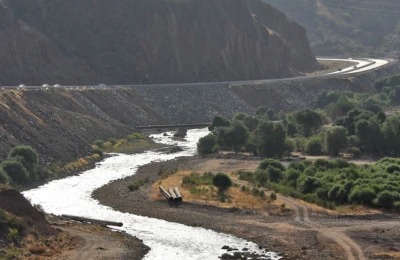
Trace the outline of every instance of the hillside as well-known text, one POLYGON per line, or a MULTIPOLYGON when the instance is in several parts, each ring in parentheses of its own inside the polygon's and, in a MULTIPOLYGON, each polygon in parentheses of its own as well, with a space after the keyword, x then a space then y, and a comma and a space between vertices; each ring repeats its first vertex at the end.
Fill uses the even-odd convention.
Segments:
POLYGON ((356 75, 350 79, 342 78, 290 80, 285 81, 241 84, 229 84, 219 83, 211 84, 152 86, 145 87, 137 86, 102 89, 74 89, 0 90, 0 160, 6 158, 12 147, 23 144, 33 146, 37 151, 42 164, 50 162, 69 162, 81 157, 92 153, 91 144, 98 139, 120 138, 135 131, 134 127, 140 125, 204 123, 210 122, 215 115, 219 114, 224 116, 231 117, 238 112, 252 114, 261 106, 268 106, 277 112, 281 110, 294 110, 310 107, 314 101, 319 92, 325 89, 346 90, 361 92, 374 92, 374 81, 385 76, 400 73, 400 66, 394 65, 384 69, 356 75))
POLYGON ((121 0, 117 1, 45 0, 2 0, 0 6, 0 85, 15 85, 23 83, 27 85, 58 84, 68 85, 87 84, 134 84, 222 81, 287 77, 303 72, 314 70, 318 65, 311 51, 303 28, 289 20, 277 10, 262 3, 258 0, 252 0, 249 7, 246 1, 236 0, 209 0, 205 1, 191 0, 153 0, 141 1, 121 0), (253 15, 252 4, 259 4, 257 15, 253 15))
POLYGON ((383 0, 379 1, 367 0, 360 1, 348 0, 333 1, 329 0, 262 0, 287 14, 290 18, 306 28, 313 52, 317 55, 353 54, 370 53, 368 54, 382 55, 388 52, 400 51, 400 3, 396 0, 383 0))

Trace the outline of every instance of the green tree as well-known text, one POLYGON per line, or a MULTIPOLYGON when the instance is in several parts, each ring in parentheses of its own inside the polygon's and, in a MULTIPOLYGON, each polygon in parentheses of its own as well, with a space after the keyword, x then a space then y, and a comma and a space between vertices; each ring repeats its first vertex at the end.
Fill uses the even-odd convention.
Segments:
POLYGON ((256 112, 256 116, 263 117, 266 119, 271 120, 275 120, 274 111, 271 109, 265 106, 258 108, 258 110, 256 112), (267 118, 265 117, 266 115, 267 117, 267 118))
POLYGON ((232 182, 230 178, 230 177, 223 173, 217 173, 213 178, 213 185, 217 187, 221 193, 222 192, 223 192, 230 188, 232 186, 232 182))
POLYGON ((272 159, 263 159, 265 160, 261 161, 258 167, 260 169, 265 170, 270 167, 272 167, 280 169, 281 171, 285 171, 286 169, 285 167, 280 161, 272 159))
POLYGON ((287 125, 286 130, 287 128, 287 135, 289 136, 293 136, 298 133, 296 126, 293 122, 289 122, 287 125))
POLYGON ((268 167, 267 170, 269 178, 270 181, 273 182, 277 183, 281 181, 285 177, 281 169, 272 167, 268 167))
POLYGON ((322 118, 319 113, 316 112, 309 109, 305 109, 307 110, 298 111, 295 115, 295 119, 298 125, 302 128, 304 136, 308 137, 309 136, 313 133, 314 133, 321 127, 322 123, 322 118))
POLYGON ((210 131, 212 131, 216 128, 221 127, 226 127, 230 126, 231 123, 230 120, 224 117, 218 115, 216 116, 215 116, 210 127, 209 128, 210 131))
POLYGON ((255 179, 259 184, 263 186, 267 183, 269 179, 269 175, 268 171, 264 169, 257 169, 254 174, 255 178, 255 179))
POLYGON ((347 129, 341 126, 335 126, 330 129, 327 133, 326 140, 327 150, 329 154, 334 155, 338 155, 340 151, 341 151, 346 148, 347 144, 347 129))
POLYGON ((321 155, 322 153, 322 145, 319 139, 320 138, 312 138, 306 143, 305 150, 305 151, 307 154, 315 156, 316 155, 321 155))
POLYGON ((396 114, 398 115, 391 116, 387 118, 383 125, 382 130, 383 135, 386 141, 388 151, 393 152, 397 155, 400 154, 400 115, 396 114))
POLYGON ((353 189, 349 196, 349 202, 358 202, 364 204, 371 204, 374 198, 375 199, 376 198, 376 194, 374 190, 372 188, 368 187, 357 187, 353 189))
POLYGON ((197 144, 197 149, 198 153, 202 155, 207 154, 212 154, 213 152, 213 150, 217 143, 217 140, 215 136, 216 135, 210 134, 201 138, 200 138, 197 144))
POLYGON ((316 189, 320 187, 320 185, 319 181, 315 177, 307 176, 307 177, 298 179, 297 187, 300 192, 304 194, 313 193, 316 189))
POLYGON ((24 184, 28 182, 29 176, 29 175, 26 169, 21 162, 20 162, 16 160, 6 160, 0 165, 3 169, 12 180, 15 183, 20 184, 24 184))
POLYGON ((23 158, 21 162, 32 177, 34 177, 36 174, 38 166, 38 156, 36 150, 29 146, 18 146, 13 148, 9 154, 9 158, 11 159, 16 158, 23 158))
POLYGON ((247 129, 241 121, 236 120, 234 121, 233 121, 231 126, 229 127, 225 133, 224 137, 224 141, 225 145, 229 147, 234 149, 235 153, 237 153, 240 149, 242 147, 246 144, 248 136, 248 131, 247 129))
POLYGON ((4 171, 2 167, 0 167, 0 184, 7 184, 9 180, 9 178, 5 171, 4 171))
POLYGON ((255 131, 253 131, 252 136, 252 142, 256 143, 261 155, 267 157, 281 157, 285 151, 286 133, 285 129, 281 123, 276 123, 261 121, 255 131))
POLYGON ((375 204, 389 209, 393 207, 393 203, 396 201, 400 200, 400 194, 397 192, 388 191, 386 190, 387 191, 382 191, 382 192, 378 194, 377 198, 374 202, 375 204))

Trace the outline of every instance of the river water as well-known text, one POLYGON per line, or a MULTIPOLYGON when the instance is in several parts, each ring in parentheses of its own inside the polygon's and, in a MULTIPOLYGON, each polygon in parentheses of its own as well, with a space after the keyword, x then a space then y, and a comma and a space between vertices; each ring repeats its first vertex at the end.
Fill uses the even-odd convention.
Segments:
POLYGON ((109 207, 102 205, 91 197, 93 191, 112 181, 134 175, 138 167, 154 161, 166 161, 182 156, 190 156, 196 154, 196 144, 199 138, 209 133, 206 129, 189 130, 185 142, 176 142, 169 137, 165 137, 161 134, 152 136, 157 142, 178 145, 185 150, 174 154, 166 154, 155 151, 151 151, 140 154, 128 155, 119 154, 106 159, 97 165, 94 169, 86 171, 79 175, 53 181, 36 189, 24 192, 24 194, 32 203, 41 205, 45 211, 56 215, 67 214, 121 222, 125 225, 120 229, 143 240, 146 245, 150 247, 150 251, 145 258, 154 260, 165 259, 186 259, 219 259, 217 258, 227 251, 221 248, 225 245, 239 249, 248 248, 252 252, 266 255, 265 259, 280 259, 275 253, 270 252, 266 253, 259 250, 256 244, 233 236, 202 228, 192 227, 157 219, 144 217, 116 211, 109 207))

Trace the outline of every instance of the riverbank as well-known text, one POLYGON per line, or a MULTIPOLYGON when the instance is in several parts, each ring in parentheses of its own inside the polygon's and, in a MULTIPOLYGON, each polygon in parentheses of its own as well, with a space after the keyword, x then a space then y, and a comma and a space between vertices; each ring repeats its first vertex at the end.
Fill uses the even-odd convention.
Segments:
POLYGON ((162 200, 153 201, 148 198, 148 189, 150 189, 151 183, 157 182, 159 177, 158 173, 161 169, 176 168, 180 170, 186 170, 191 169, 195 165, 206 160, 196 156, 194 157, 185 157, 170 161, 164 162, 156 162, 140 167, 135 175, 124 179, 115 181, 97 190, 93 193, 93 198, 99 200, 101 204, 109 206, 118 211, 131 213, 137 215, 146 216, 183 224, 195 227, 200 227, 234 235, 256 243, 261 247, 276 252, 280 252, 284 259, 315 259, 333 259, 329 255, 337 255, 333 249, 318 240, 315 231, 311 231, 305 230, 301 232, 283 230, 279 231, 271 227, 282 221, 291 223, 291 216, 282 216, 278 218, 264 218, 263 214, 254 210, 242 210, 234 208, 220 208, 212 206, 187 203, 183 202, 180 206, 169 205, 166 201, 162 200), (129 184, 136 180, 147 176, 151 181, 146 184, 138 191, 130 192, 128 188, 129 184), (259 226, 252 223, 264 223, 265 226, 261 233, 259 226))
POLYGON ((184 202, 178 206, 170 205, 164 200, 153 200, 149 198, 152 183, 158 182, 159 178, 158 174, 161 169, 175 168, 179 171, 195 171, 208 170, 229 171, 238 166, 234 159, 221 159, 217 165, 214 159, 195 156, 182 158, 165 162, 156 162, 140 167, 134 176, 112 182, 95 191, 93 197, 105 205, 109 206, 118 211, 131 213, 137 215, 152 217, 195 227, 200 227, 234 235, 256 243, 261 247, 267 248, 271 251, 284 253, 284 259, 347 259, 359 255, 367 259, 364 255, 377 259, 394 259, 389 257, 400 250, 399 234, 395 233, 399 222, 391 221, 399 217, 385 214, 354 216, 340 215, 336 212, 329 212, 309 204, 297 201, 288 197, 278 196, 290 209, 290 214, 273 214, 264 210, 238 209, 233 207, 223 208, 201 204, 184 202), (128 191, 128 185, 138 179, 148 177, 150 182, 133 192, 128 191), (379 244, 372 241, 368 232, 376 232, 380 231, 379 244))

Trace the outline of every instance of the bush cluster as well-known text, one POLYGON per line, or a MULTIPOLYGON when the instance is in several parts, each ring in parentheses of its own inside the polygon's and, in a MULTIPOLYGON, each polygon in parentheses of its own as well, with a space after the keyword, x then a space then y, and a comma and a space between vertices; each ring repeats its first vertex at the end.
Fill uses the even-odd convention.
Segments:
POLYGON ((268 188, 284 194, 326 207, 333 208, 335 204, 352 203, 368 205, 376 207, 391 209, 397 209, 400 204, 400 159, 385 158, 372 165, 367 165, 359 166, 342 159, 330 160, 319 159, 314 162, 309 161, 295 162, 290 163, 288 167, 284 167, 280 162, 269 159, 262 161, 255 172, 238 172, 239 177, 268 188))
POLYGON ((128 185, 128 189, 131 191, 135 191, 140 189, 144 184, 149 182, 151 180, 147 177, 143 178, 141 178, 133 182, 132 184, 128 185))
POLYGON ((36 151, 32 148, 28 146, 16 146, 11 150, 7 159, 0 164, 0 184, 7 184, 9 183, 19 185, 29 184, 30 183, 38 180, 42 180, 46 178, 45 172, 38 164, 38 157, 36 151))

